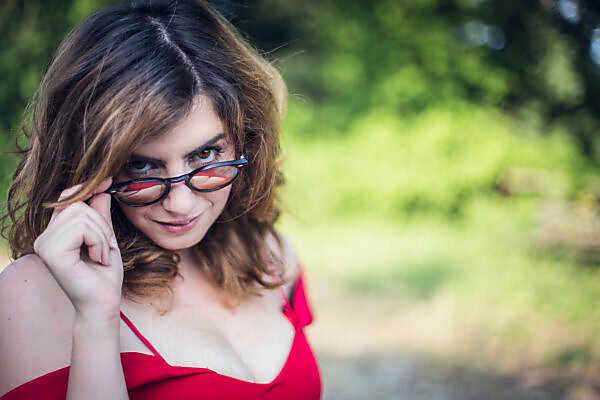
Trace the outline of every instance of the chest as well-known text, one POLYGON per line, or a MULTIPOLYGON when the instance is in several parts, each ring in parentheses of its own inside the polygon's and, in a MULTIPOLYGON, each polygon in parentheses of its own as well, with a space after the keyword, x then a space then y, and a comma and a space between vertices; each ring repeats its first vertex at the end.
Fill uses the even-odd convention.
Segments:
POLYGON ((175 366, 207 368, 219 374, 250 382, 267 383, 273 380, 279 373, 285 364, 294 340, 295 330, 289 320, 282 312, 282 297, 277 290, 264 292, 261 297, 254 297, 233 308, 224 306, 210 298, 195 298, 191 301, 180 301, 167 313, 162 316, 151 307, 128 302, 123 303, 122 310, 141 334, 137 335, 123 321, 121 327, 121 351, 153 354, 141 337, 146 339, 169 365, 175 366))

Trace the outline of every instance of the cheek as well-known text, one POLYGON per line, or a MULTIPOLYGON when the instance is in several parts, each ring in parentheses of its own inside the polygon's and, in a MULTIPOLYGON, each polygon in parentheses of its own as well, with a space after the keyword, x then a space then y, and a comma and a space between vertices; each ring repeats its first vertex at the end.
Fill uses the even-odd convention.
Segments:
POLYGON ((224 208, 228 200, 231 191, 231 187, 229 186, 223 189, 213 192, 203 194, 207 199, 207 200, 211 202, 214 208, 214 211, 220 214, 224 208))
POLYGON ((144 218, 144 212, 146 207, 131 207, 125 206, 118 204, 122 212, 129 221, 130 222, 139 229, 140 227, 140 223, 144 218))
MULTIPOLYGON (((145 207, 130 207, 122 205, 118 205, 125 216, 131 223, 139 229, 143 230, 145 223, 146 217, 158 216, 162 215, 166 212, 161 209, 160 203, 145 207)), ((214 192, 198 193, 195 195, 202 196, 210 205, 209 212, 215 220, 225 207, 229 198, 231 190, 230 186, 214 192)))
POLYGON ((134 207, 120 206, 126 218, 139 230, 159 246, 167 249, 178 250, 191 247, 199 242, 214 223, 222 212, 228 201, 231 189, 228 187, 215 192, 203 193, 197 193, 196 211, 203 211, 204 216, 194 228, 185 234, 174 236, 163 231, 154 224, 151 220, 164 218, 168 213, 161 205, 161 203, 145 207, 134 207))

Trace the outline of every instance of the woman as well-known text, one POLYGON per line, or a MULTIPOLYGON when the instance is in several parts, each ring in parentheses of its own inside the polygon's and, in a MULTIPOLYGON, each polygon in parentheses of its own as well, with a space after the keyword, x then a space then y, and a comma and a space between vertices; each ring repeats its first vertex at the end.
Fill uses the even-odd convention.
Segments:
POLYGON ((199 399, 319 399, 320 383, 317 365, 302 330, 311 320, 303 290, 301 274, 292 246, 272 227, 279 213, 274 192, 282 180, 278 169, 279 121, 285 99, 285 87, 277 71, 248 46, 230 24, 208 6, 191 0, 145 1, 109 8, 92 15, 63 41, 40 87, 27 129, 29 141, 11 185, 4 227, 16 260, 0 274, 0 391, 2 399, 55 398, 84 399, 199 399))

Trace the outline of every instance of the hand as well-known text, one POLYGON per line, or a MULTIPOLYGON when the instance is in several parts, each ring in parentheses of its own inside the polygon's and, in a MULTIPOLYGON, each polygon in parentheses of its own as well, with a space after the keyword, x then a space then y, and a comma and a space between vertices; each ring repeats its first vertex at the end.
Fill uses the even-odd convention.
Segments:
MULTIPOLYGON (((87 201, 79 201, 64 207, 56 208, 47 227, 34 243, 34 250, 43 260, 56 280, 73 304, 79 318, 97 322, 109 321, 119 317, 123 271, 121 255, 115 238, 110 214, 111 200, 110 195, 103 193, 111 184, 113 178, 106 178, 87 201)), ((78 190, 82 185, 77 185, 63 191, 59 199, 63 200, 78 190)))

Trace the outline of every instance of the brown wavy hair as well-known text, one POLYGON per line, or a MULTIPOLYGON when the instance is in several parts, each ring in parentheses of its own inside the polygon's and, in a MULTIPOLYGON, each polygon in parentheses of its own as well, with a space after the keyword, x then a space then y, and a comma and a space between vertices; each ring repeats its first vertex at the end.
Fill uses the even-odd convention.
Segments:
MULTIPOLYGON (((191 0, 143 0, 102 10, 90 16, 66 37, 58 49, 24 118, 22 133, 27 137, 27 146, 18 148, 22 158, 14 174, 8 195, 7 212, 2 219, 2 233, 9 241, 14 259, 33 252, 33 242, 48 225, 54 207, 79 201, 87 197, 104 178, 114 175, 126 161, 135 146, 168 132, 187 116, 199 94, 210 98, 217 114, 223 122, 238 155, 247 150, 249 163, 233 186, 225 209, 201 241, 194 248, 194 253, 206 276, 225 293, 229 302, 238 302, 248 293, 258 293, 260 287, 273 287, 283 280, 282 262, 266 241, 272 236, 281 247, 273 225, 280 213, 276 199, 276 189, 283 181, 278 165, 280 120, 285 104, 287 92, 279 72, 245 41, 233 26, 208 4, 191 0), (57 202, 62 190, 82 182, 83 188, 65 201, 57 202)), ((113 200, 112 217, 125 268, 123 295, 138 301, 170 292, 170 284, 177 275, 178 256, 174 252, 160 248, 130 223, 113 200)))

